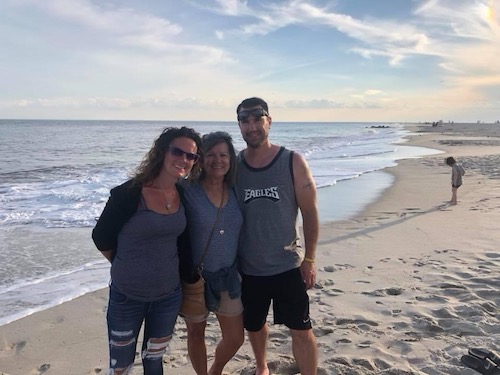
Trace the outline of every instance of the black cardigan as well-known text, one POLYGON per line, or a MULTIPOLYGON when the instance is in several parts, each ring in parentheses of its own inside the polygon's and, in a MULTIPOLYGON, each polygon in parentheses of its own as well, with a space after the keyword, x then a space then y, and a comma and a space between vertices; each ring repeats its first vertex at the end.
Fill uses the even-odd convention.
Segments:
MULTIPOLYGON (((110 197, 92 232, 92 238, 97 248, 101 251, 112 251, 112 260, 117 252, 116 251, 118 235, 125 224, 137 211, 140 201, 142 186, 134 183, 130 180, 110 190, 110 197)), ((193 262, 189 238, 188 227, 179 237, 177 242, 179 258, 181 279, 187 281, 192 280, 192 275, 194 266, 193 262)), ((177 186, 182 203, 184 199, 183 191, 177 186)))
POLYGON ((131 179, 123 184, 112 189, 110 197, 95 227, 92 232, 92 238, 97 248, 101 251, 116 251, 118 235, 124 225, 134 214, 138 209, 141 193, 141 185, 135 185, 131 179))

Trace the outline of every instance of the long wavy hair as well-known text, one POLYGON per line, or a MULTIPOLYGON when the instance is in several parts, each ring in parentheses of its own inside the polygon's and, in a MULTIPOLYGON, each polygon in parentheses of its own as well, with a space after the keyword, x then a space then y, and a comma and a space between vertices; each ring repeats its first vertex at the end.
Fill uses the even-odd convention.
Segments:
MULTIPOLYGON (((200 166, 204 165, 203 164, 204 155, 211 149, 215 146, 221 143, 226 143, 228 147, 230 159, 230 163, 228 172, 224 175, 224 180, 229 186, 233 186, 236 181, 236 154, 235 149, 232 142, 232 138, 229 133, 222 131, 217 131, 211 133, 205 134, 202 138, 202 145, 203 155, 200 160, 200 166)), ((202 168, 197 180, 201 181, 206 178, 206 171, 202 168)))
MULTIPOLYGON (((165 153, 169 151, 169 148, 172 141, 177 138, 184 137, 192 139, 195 143, 197 147, 197 153, 202 154, 202 145, 200 135, 194 129, 186 127, 177 128, 175 127, 168 127, 163 130, 161 134, 154 142, 152 147, 147 153, 140 164, 135 170, 132 176, 131 176, 135 184, 139 184, 141 185, 150 183, 159 175, 163 165, 165 153)), ((198 161, 193 167, 189 176, 189 178, 197 177, 199 175, 201 168, 201 163, 198 161)))

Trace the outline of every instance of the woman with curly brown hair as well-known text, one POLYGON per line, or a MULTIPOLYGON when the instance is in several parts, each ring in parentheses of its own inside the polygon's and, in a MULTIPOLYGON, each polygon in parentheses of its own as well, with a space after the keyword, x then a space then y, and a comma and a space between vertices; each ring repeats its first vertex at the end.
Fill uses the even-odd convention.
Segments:
POLYGON ((176 185, 179 179, 198 172, 199 151, 201 147, 201 140, 198 133, 189 127, 176 128, 166 128, 156 140, 130 180, 111 190, 111 195, 93 231, 92 236, 96 246, 111 263, 111 280, 107 315, 110 361, 110 374, 129 374, 134 364, 137 338, 144 322, 144 334, 141 355, 145 375, 163 375, 163 356, 174 331, 174 327, 181 303, 181 289, 177 240, 186 227, 185 211, 176 185))

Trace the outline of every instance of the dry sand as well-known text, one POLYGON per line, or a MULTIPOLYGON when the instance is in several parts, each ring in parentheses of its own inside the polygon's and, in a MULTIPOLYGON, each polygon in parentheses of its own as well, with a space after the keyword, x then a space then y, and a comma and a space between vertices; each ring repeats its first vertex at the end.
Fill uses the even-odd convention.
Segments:
MULTIPOLYGON (((460 365, 460 358, 470 346, 500 349, 500 326, 498 322, 500 299, 500 253, 496 250, 500 239, 498 227, 500 213, 500 125, 468 124, 447 124, 439 127, 411 126, 415 134, 409 144, 444 150, 444 154, 400 161, 398 166, 386 170, 396 176, 396 184, 384 192, 383 196, 356 218, 323 226, 317 251, 318 267, 317 286, 310 291, 312 316, 319 349, 319 374, 432 374, 439 375, 478 374, 460 365), (447 206, 450 195, 450 169, 442 160, 451 154, 467 168, 463 186, 458 190, 458 206, 447 206)), ((107 346, 105 316, 107 290, 101 290, 0 327, 0 374, 20 375, 29 374, 105 374, 107 366, 107 346)), ((297 374, 298 370, 291 354, 291 342, 286 328, 271 326, 268 361, 272 374, 297 374)), ((165 374, 194 374, 187 359, 185 326, 180 319, 170 352, 164 358, 165 374)), ((252 374, 254 369, 250 345, 248 340, 225 369, 228 374, 252 374)), ((207 333, 207 345, 211 359, 219 334, 215 320, 210 319, 207 333)), ((133 374, 143 374, 138 359, 133 374)))

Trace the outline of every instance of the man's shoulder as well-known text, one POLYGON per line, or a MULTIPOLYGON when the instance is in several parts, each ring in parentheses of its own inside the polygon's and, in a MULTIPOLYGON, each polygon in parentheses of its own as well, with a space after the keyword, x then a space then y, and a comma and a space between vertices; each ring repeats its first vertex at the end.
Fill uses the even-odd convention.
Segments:
POLYGON ((237 153, 237 158, 236 158, 238 162, 241 162, 244 158, 244 153, 246 149, 246 148, 242 150, 237 153))
POLYGON ((284 146, 280 146, 283 151, 282 152, 283 155, 290 155, 295 160, 305 160, 305 157, 299 152, 293 149, 288 148, 284 146))

